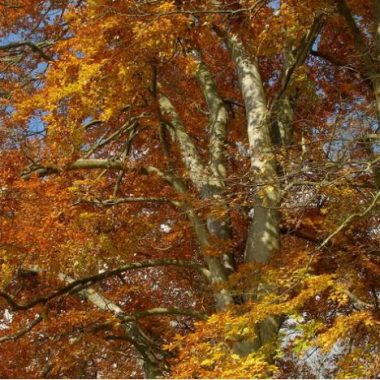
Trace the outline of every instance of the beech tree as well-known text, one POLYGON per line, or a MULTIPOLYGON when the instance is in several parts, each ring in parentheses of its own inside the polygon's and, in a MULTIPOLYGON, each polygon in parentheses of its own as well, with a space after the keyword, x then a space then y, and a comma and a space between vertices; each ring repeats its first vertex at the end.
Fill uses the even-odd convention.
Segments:
POLYGON ((376 0, 223 0, 219 1, 5 0, 0 2, 0 312, 0 378, 97 378, 223 378, 348 377, 375 378, 380 376, 379 302, 380 94, 380 2, 376 0))

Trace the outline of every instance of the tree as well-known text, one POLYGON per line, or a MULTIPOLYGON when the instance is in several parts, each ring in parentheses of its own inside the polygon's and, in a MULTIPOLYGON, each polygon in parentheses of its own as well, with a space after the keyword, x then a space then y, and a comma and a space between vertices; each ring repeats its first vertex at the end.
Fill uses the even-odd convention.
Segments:
POLYGON ((380 11, 376 1, 319 0, 245 1, 36 1, 1 1, 0 88, 1 97, 0 240, 1 377, 237 377, 379 377, 379 189, 379 99, 380 11))

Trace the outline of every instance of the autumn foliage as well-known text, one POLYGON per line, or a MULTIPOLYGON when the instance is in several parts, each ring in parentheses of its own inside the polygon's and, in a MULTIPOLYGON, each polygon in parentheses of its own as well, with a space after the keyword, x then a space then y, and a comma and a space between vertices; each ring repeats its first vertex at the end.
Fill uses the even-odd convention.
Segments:
POLYGON ((380 378, 380 226, 380 3, 376 0, 253 0, 229 1, 3 0, 0 9, 0 378, 303 378, 380 378))

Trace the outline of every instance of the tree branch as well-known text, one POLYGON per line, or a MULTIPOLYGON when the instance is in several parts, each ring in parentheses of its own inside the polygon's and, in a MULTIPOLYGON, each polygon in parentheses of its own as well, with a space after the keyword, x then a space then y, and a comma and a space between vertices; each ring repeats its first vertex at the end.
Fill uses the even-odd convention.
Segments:
POLYGON ((24 41, 20 42, 10 43, 6 45, 0 46, 0 50, 4 51, 5 50, 10 50, 16 48, 24 47, 28 47, 33 51, 37 53, 43 58, 48 61, 52 61, 54 59, 53 58, 44 52, 39 45, 34 43, 30 41, 24 41))
POLYGON ((254 13, 255 9, 259 6, 268 0, 259 0, 250 7, 243 7, 236 9, 216 9, 204 10, 200 9, 196 10, 179 10, 164 12, 146 12, 137 14, 135 13, 122 13, 118 12, 119 15, 127 17, 139 18, 140 17, 167 17, 177 15, 191 15, 196 16, 217 14, 234 16, 243 13, 250 13, 250 14, 254 13))
MULTIPOLYGON (((209 273, 208 278, 211 283, 221 283, 225 282, 227 278, 225 269, 219 257, 214 257, 209 255, 208 252, 211 246, 207 230, 203 222, 197 213, 187 201, 182 201, 174 204, 182 208, 191 224, 194 230, 195 235, 205 261, 209 269, 209 273)), ((157 168, 149 166, 144 168, 147 173, 153 173, 158 175, 165 180, 180 194, 186 195, 187 193, 185 185, 181 180, 163 172, 157 168)), ((232 299, 226 288, 221 291, 215 294, 217 309, 222 309, 228 304, 232 303, 232 299)))
POLYGON ((81 200, 77 203, 87 203, 104 206, 113 206, 126 203, 173 203, 173 200, 172 200, 168 198, 148 197, 128 197, 124 198, 119 198, 104 200, 97 199, 93 200, 81 200))
MULTIPOLYGON (((160 350, 154 347, 155 346, 152 341, 139 326, 135 317, 126 313, 116 304, 98 292, 91 288, 87 289, 80 289, 79 294, 90 302, 99 309, 112 314, 121 321, 128 341, 133 344, 141 356, 144 371, 147 378, 162 378, 162 368, 165 368, 165 364, 162 359, 163 359, 164 353, 160 350)), ((42 320, 42 317, 38 317, 33 323, 20 332, 9 337, 0 338, 0 343, 3 341, 14 339, 16 335, 24 334, 31 330, 34 326, 42 320)), ((64 274, 59 274, 58 277, 61 280, 66 282, 70 285, 76 281, 72 278, 64 274)), ((29 271, 40 273, 42 269, 36 266, 29 269, 29 271)), ((10 302, 11 306, 17 305, 8 295, 6 298, 10 302)))
POLYGON ((214 81, 211 74, 202 60, 200 60, 197 75, 198 80, 201 86, 209 109, 210 133, 210 143, 209 145, 211 166, 212 174, 218 179, 225 179, 227 174, 226 165, 226 158, 225 156, 227 131, 228 113, 224 102, 219 95, 214 81))
MULTIPOLYGON (((70 283, 64 287, 53 292, 49 295, 37 298, 25 304, 19 304, 6 292, 0 292, 0 296, 6 300, 13 310, 24 310, 29 309, 39 304, 44 304, 57 297, 70 293, 80 292, 85 288, 108 278, 125 272, 129 270, 146 268, 160 266, 167 266, 169 265, 187 267, 197 269, 207 277, 209 276, 208 270, 199 264, 195 262, 176 259, 158 259, 156 260, 150 260, 138 263, 130 263, 115 269, 107 271, 80 279, 67 281, 67 276, 63 274, 60 275, 62 280, 70 283)), ((30 272, 41 272, 42 268, 30 268, 30 272)))
POLYGON ((187 316, 198 319, 202 320, 206 320, 208 316, 206 314, 200 313, 190 309, 165 308, 154 308, 146 310, 145 310, 135 313, 134 316, 137 319, 143 318, 151 316, 164 315, 176 315, 187 316))
POLYGON ((208 181, 205 171, 205 167, 194 143, 186 131, 180 118, 170 100, 165 95, 161 94, 159 96, 159 104, 162 115, 171 118, 171 123, 174 129, 175 136, 180 146, 181 152, 182 160, 189 173, 190 179, 198 190, 201 190, 208 181))
POLYGON ((83 127, 85 130, 95 125, 101 124, 104 122, 100 120, 93 120, 83 125, 83 127))
POLYGON ((353 219, 366 216, 377 204, 377 203, 380 198, 380 190, 374 197, 372 201, 368 207, 363 211, 359 213, 356 213, 352 214, 344 220, 342 224, 332 233, 318 246, 318 250, 319 249, 323 248, 326 244, 328 244, 331 239, 339 233, 339 232, 348 227, 348 226, 352 221, 353 219))
POLYGON ((376 78, 376 66, 374 61, 367 46, 359 28, 345 0, 338 0, 338 7, 339 11, 346 21, 347 25, 350 30, 354 40, 356 47, 360 53, 364 62, 368 77, 374 85, 375 84, 376 78))
MULTIPOLYGON (((71 170, 94 169, 114 169, 118 170, 123 169, 124 165, 122 161, 111 159, 79 159, 66 168, 66 170, 71 170)), ((21 179, 28 179, 31 175, 36 174, 40 177, 43 177, 48 175, 55 174, 62 172, 63 170, 56 167, 45 166, 33 166, 25 170, 21 175, 21 179)))
POLYGON ((41 315, 38 315, 29 325, 24 328, 20 330, 14 334, 0 337, 0 343, 2 343, 8 341, 12 341, 16 340, 20 338, 29 332, 44 319, 43 318, 41 315))
MULTIPOLYGON (((141 263, 132 263, 116 269, 82 279, 76 280, 62 273, 57 277, 69 285, 53 293, 49 296, 40 298, 31 302, 27 305, 19 305, 7 294, 3 292, 0 294, 10 305, 15 310, 22 310, 38 303, 45 302, 58 296, 73 291, 77 292, 95 306, 103 311, 110 312, 121 321, 128 341, 132 343, 142 357, 142 365, 147 378, 151 378, 162 377, 162 369, 166 367, 163 361, 164 353, 160 350, 156 348, 154 343, 145 333, 137 323, 137 319, 148 315, 140 314, 138 317, 128 314, 116 304, 92 288, 88 288, 84 289, 83 286, 88 286, 93 283, 128 270, 146 268, 154 266, 167 265, 175 265, 195 268, 200 269, 203 274, 208 275, 208 271, 202 267, 198 263, 181 260, 169 259, 160 259, 156 260, 151 260, 141 263)), ((43 272, 41 268, 35 266, 28 269, 29 271, 38 273, 43 272)), ((151 315, 155 314, 163 313, 163 308, 158 308, 151 311, 151 315)), ((192 314, 193 318, 203 317, 202 315, 191 311, 185 314, 188 315, 192 314)), ((168 310, 179 315, 181 311, 176 309, 166 309, 168 310)), ((30 329, 24 332, 26 333, 31 330, 30 329)))
MULTIPOLYGON (((376 113, 378 125, 375 133, 380 134, 380 75, 376 62, 371 55, 369 48, 347 4, 346 0, 338 0, 338 10, 345 19, 349 29, 353 37, 356 48, 360 54, 364 63, 368 78, 371 81, 374 94, 375 95, 376 113)), ((380 6, 377 4, 379 0, 374 0, 375 7, 374 11, 375 15, 375 23, 376 27, 375 36, 375 54, 380 55, 380 41, 380 6)), ((379 168, 373 168, 373 173, 377 189, 380 190, 380 172, 379 168)), ((372 146, 368 151, 371 156, 377 156, 376 147, 372 146)))
POLYGON ((326 14, 319 14, 315 19, 310 29, 303 39, 300 46, 297 50, 295 58, 293 64, 285 68, 281 82, 281 86, 275 97, 272 102, 271 109, 283 96, 286 91, 294 73, 297 68, 304 63, 310 51, 315 40, 319 34, 326 20, 326 14))
MULTIPOLYGON (((110 135, 110 136, 99 139, 86 153, 85 158, 87 158, 93 153, 100 148, 115 140, 116 139, 121 135, 132 131, 136 129, 138 125, 138 120, 146 116, 145 112, 139 116, 131 118, 131 119, 110 135)), ((135 132, 133 135, 132 133, 133 138, 138 135, 135 132)))

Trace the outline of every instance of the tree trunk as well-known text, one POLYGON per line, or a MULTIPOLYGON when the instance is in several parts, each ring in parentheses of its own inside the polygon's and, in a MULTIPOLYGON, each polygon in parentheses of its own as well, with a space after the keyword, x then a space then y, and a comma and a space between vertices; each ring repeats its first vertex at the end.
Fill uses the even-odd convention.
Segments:
POLYGON ((236 64, 239 81, 246 109, 247 125, 251 159, 251 167, 257 186, 253 209, 254 213, 253 220, 249 228, 245 252, 245 262, 268 263, 274 252, 278 250, 280 245, 279 222, 279 214, 277 209, 280 201, 280 191, 277 176, 276 165, 272 148, 269 128, 267 103, 260 74, 256 63, 248 58, 242 43, 234 34, 227 38, 228 46, 233 60, 236 64))
MULTIPOLYGON (((232 232, 230 219, 228 211, 228 207, 225 201, 223 193, 225 189, 225 180, 227 176, 226 157, 226 146, 228 115, 224 102, 219 95, 216 85, 211 74, 204 63, 200 59, 197 76, 207 103, 210 115, 209 120, 210 141, 209 145, 210 159, 209 170, 214 183, 204 185, 201 191, 201 196, 203 199, 214 200, 217 206, 216 209, 220 209, 220 215, 211 215, 207 217, 207 227, 210 234, 215 236, 221 240, 228 240, 232 238, 232 232)), ((234 271, 234 265, 232 256, 230 252, 224 250, 221 254, 223 264, 228 275, 234 271)), ((195 54, 200 55, 197 51, 195 54)))
MULTIPOLYGON (((236 65, 239 82, 246 109, 247 126, 251 161, 251 168, 257 185, 253 208, 254 216, 248 230, 245 252, 245 262, 268 263, 280 246, 279 215, 278 209, 281 195, 277 177, 276 163, 272 148, 268 116, 267 103, 260 74, 258 69, 257 62, 249 59, 242 43, 236 35, 228 35, 226 41, 232 58, 236 65)), ((241 355, 246 355, 258 349, 263 345, 273 340, 277 335, 280 323, 278 319, 270 317, 256 326, 257 339, 243 341, 235 346, 236 352, 241 355)), ((257 289, 250 289, 250 297, 257 298, 257 289)))

